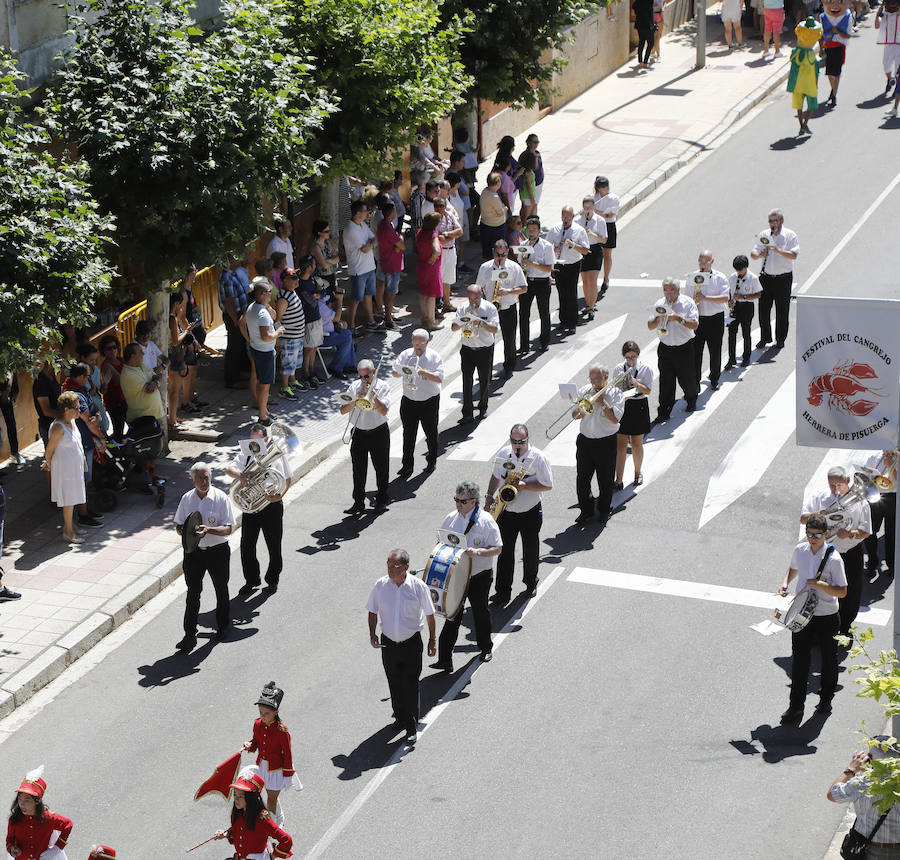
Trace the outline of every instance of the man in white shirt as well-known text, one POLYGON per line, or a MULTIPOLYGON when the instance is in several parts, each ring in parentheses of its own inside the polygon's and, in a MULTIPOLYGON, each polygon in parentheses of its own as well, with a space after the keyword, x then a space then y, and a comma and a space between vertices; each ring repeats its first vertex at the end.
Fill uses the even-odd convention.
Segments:
POLYGON ((785 597, 791 582, 797 578, 795 595, 806 589, 813 591, 818 599, 812 616, 806 626, 798 632, 792 633, 792 663, 789 708, 782 715, 781 724, 799 724, 802 720, 808 684, 812 647, 817 644, 822 658, 820 697, 816 711, 826 716, 831 713, 831 702, 836 690, 838 674, 837 644, 834 637, 839 633, 838 600, 847 593, 847 582, 841 557, 826 542, 826 519, 815 513, 806 520, 806 541, 795 546, 790 564, 778 592, 785 597))
POLYGON ((728 360, 725 366, 726 371, 732 369, 736 363, 736 347, 738 326, 741 330, 743 345, 742 360, 741 365, 746 368, 750 363, 752 347, 751 334, 751 326, 754 315, 754 302, 761 296, 761 288, 757 276, 748 270, 749 262, 745 255, 737 255, 733 260, 734 273, 728 278, 728 284, 732 321, 728 326, 728 360))
POLYGON ((760 340, 755 347, 762 348, 772 341, 771 312, 774 304, 775 310, 775 348, 783 348, 788 334, 791 291, 793 278, 793 262, 799 254, 799 242, 795 232, 783 227, 784 217, 782 210, 773 208, 768 215, 769 229, 761 233, 751 255, 752 259, 763 259, 759 279, 762 289, 762 294, 759 300, 760 340))
POLYGON ((457 315, 451 326, 452 330, 462 332, 460 360, 461 364, 463 398, 461 424, 473 422, 473 391, 474 375, 477 369, 480 390, 479 409, 479 419, 486 417, 490 389, 489 385, 493 363, 494 337, 499 328, 498 311, 491 303, 483 300, 481 287, 473 283, 467 289, 467 303, 457 308, 457 315))
POLYGON ((374 254, 376 239, 374 234, 366 222, 368 215, 368 208, 363 200, 355 200, 351 205, 351 219, 343 231, 343 243, 347 258, 348 273, 350 277, 350 296, 347 320, 349 327, 354 330, 357 307, 362 303, 367 329, 374 331, 384 330, 384 325, 375 322, 372 301, 376 291, 376 266, 374 254))
POLYGON ((266 256, 270 258, 276 253, 284 253, 286 257, 286 268, 295 269, 293 251, 293 247, 289 238, 292 233, 292 224, 290 220, 286 218, 278 217, 273 221, 273 227, 275 234, 268 244, 266 252, 266 256))
POLYGON ((340 407, 341 414, 351 413, 349 420, 353 432, 350 447, 353 481, 353 505, 344 512, 353 517, 361 516, 365 509, 365 492, 369 458, 371 458, 376 477, 377 489, 374 505, 376 512, 382 512, 390 502, 387 490, 389 477, 390 435, 386 416, 390 405, 390 388, 386 382, 375 379, 375 366, 369 359, 358 362, 357 369, 359 378, 351 384, 349 391, 351 399, 340 407), (372 406, 368 409, 358 409, 357 401, 367 396, 372 406))
POLYGON ((721 368, 721 350, 724 333, 725 310, 729 300, 728 279, 723 273, 712 268, 714 260, 711 250, 702 250, 698 259, 699 267, 686 278, 686 282, 693 291, 693 298, 698 307, 699 318, 694 340, 694 353, 697 387, 699 392, 701 379, 704 344, 708 350, 710 359, 709 378, 711 389, 717 391, 721 368))
POLYGON ((504 380, 511 377, 517 363, 516 342, 518 319, 517 310, 518 296, 526 292, 528 288, 523 270, 517 263, 508 259, 509 249, 506 240, 500 239, 495 242, 493 248, 493 259, 481 264, 475 282, 481 288, 485 298, 497 307, 504 348, 504 380))
POLYGON ((141 346, 143 351, 142 364, 152 373, 158 373, 166 366, 167 362, 157 344, 151 340, 151 326, 149 322, 145 320, 140 320, 135 329, 135 337, 134 342, 141 346))
MULTIPOLYGON (((851 637, 850 628, 856 618, 860 607, 864 567, 863 558, 864 542, 872 533, 871 511, 863 493, 861 498, 842 505, 844 520, 836 530, 832 527, 827 539, 840 554, 845 571, 847 591, 840 601, 840 634, 851 637)), ((801 524, 807 523, 813 514, 825 514, 829 507, 850 490, 850 473, 845 466, 833 466, 828 470, 827 477, 829 491, 815 494, 805 503, 800 520, 801 524)))
POLYGON ((680 285, 675 278, 666 278, 663 282, 663 300, 656 305, 667 307, 667 314, 654 314, 647 322, 648 330, 657 330, 663 323, 667 330, 665 334, 660 333, 660 341, 657 354, 659 378, 659 408, 654 424, 662 423, 670 418, 675 401, 675 386, 676 378, 685 397, 687 413, 695 411, 699 387, 696 377, 693 341, 699 318, 696 304, 691 298, 680 294, 680 285))
MULTIPOLYGON (((492 658, 492 629, 488 599, 493 577, 493 558, 501 552, 502 538, 497 523, 479 504, 480 487, 472 481, 462 481, 457 485, 454 497, 456 509, 445 517, 440 528, 466 535, 466 553, 471 557, 471 570, 466 596, 471 607, 477 647, 481 650, 481 662, 489 662, 492 658)), ((464 601, 455 617, 446 619, 439 640, 438 661, 429 667, 449 672, 453 672, 452 655, 458 636, 464 605, 464 601)))
POLYGON ((590 241, 584 228, 574 222, 574 209, 569 205, 562 209, 560 223, 548 231, 546 239, 554 248, 556 259, 555 278, 559 299, 560 333, 574 336, 578 319, 577 298, 577 287, 581 266, 582 257, 588 253, 590 248, 590 241))
POLYGON ((597 176, 595 182, 594 209, 605 219, 607 230, 607 240, 603 247, 604 274, 599 296, 603 297, 608 290, 612 264, 612 252, 617 246, 617 225, 616 221, 621 202, 617 195, 610 193, 609 186, 609 179, 604 176, 597 176))
POLYGON ((391 551, 387 560, 387 574, 376 582, 367 600, 368 626, 371 647, 381 650, 382 660, 389 687, 394 719, 393 727, 404 732, 406 745, 416 744, 419 718, 419 679, 422 667, 422 630, 427 623, 429 634, 427 652, 430 657, 436 654, 434 610, 428 589, 424 582, 409 572, 409 555, 406 550, 398 548, 391 551), (376 632, 380 618, 382 633, 380 639, 376 632))
MULTIPOLYGON (((286 456, 281 456, 267 466, 267 471, 279 474, 285 483, 281 492, 265 492, 265 488, 259 486, 258 491, 264 493, 267 504, 258 511, 244 511, 242 521, 240 551, 245 584, 239 589, 239 595, 251 594, 260 584, 260 567, 256 552, 259 534, 262 532, 269 556, 269 562, 265 577, 266 585, 262 593, 271 594, 276 593, 283 565, 282 552, 283 518, 284 511, 282 499, 291 485, 292 470, 286 456)), ((227 474, 240 482, 243 487, 250 486, 246 472, 253 463, 251 456, 261 459, 266 453, 266 427, 257 423, 250 428, 250 440, 257 442, 255 451, 253 445, 248 446, 251 454, 240 451, 227 469, 227 474)))
POLYGON ((420 423, 427 442, 426 471, 434 471, 437 454, 440 393, 444 375, 444 368, 441 356, 428 346, 430 336, 428 331, 420 328, 412 332, 412 347, 401 352, 394 364, 393 375, 403 379, 403 394, 400 407, 400 413, 403 430, 403 448, 401 466, 398 476, 404 479, 410 477, 413 471, 413 459, 418 427, 420 423))
POLYGON ((202 519, 194 533, 201 538, 198 547, 191 552, 184 551, 183 572, 187 587, 186 604, 183 624, 185 636, 176 646, 179 651, 188 652, 195 647, 197 640, 197 625, 204 574, 208 571, 216 594, 217 641, 226 638, 229 629, 230 615, 228 584, 230 561, 228 537, 232 532, 235 521, 229 498, 225 493, 211 485, 210 468, 205 462, 195 462, 189 471, 195 487, 183 495, 174 517, 177 533, 182 536, 184 524, 190 514, 198 511, 202 519))
MULTIPOLYGON (((601 397, 594 402, 592 411, 588 413, 576 404, 572 412, 573 417, 579 422, 579 433, 576 439, 576 491, 580 512, 576 520, 577 524, 585 523, 597 515, 603 525, 611 514, 611 506, 614 488, 619 423, 624 411, 624 393, 617 387, 610 387, 601 397), (595 476, 598 484, 598 496, 595 500, 591 493, 591 485, 595 476)), ((578 398, 595 398, 609 381, 609 370, 605 365, 597 364, 589 369, 590 384, 579 389, 578 398)))
POLYGON ((541 224, 538 216, 530 216, 526 222, 526 231, 527 241, 530 251, 520 259, 526 278, 528 289, 519 296, 520 356, 526 355, 530 347, 530 314, 532 302, 536 298, 541 327, 538 352, 542 354, 548 350, 550 339, 550 276, 557 261, 552 244, 540 236, 541 224))
POLYGON ((543 494, 553 489, 553 477, 550 462, 540 449, 530 446, 528 428, 521 422, 510 427, 509 444, 502 447, 496 456, 484 506, 488 511, 494 503, 495 494, 505 482, 509 472, 526 469, 525 476, 514 485, 517 491, 515 499, 507 504, 497 520, 502 540, 503 548, 498 560, 496 589, 490 603, 505 605, 509 602, 514 574, 516 541, 521 537, 523 568, 523 579, 526 597, 535 597, 538 581, 538 566, 540 550, 540 531, 543 520, 542 504, 543 494), (515 465, 512 470, 504 467, 511 463, 515 465))

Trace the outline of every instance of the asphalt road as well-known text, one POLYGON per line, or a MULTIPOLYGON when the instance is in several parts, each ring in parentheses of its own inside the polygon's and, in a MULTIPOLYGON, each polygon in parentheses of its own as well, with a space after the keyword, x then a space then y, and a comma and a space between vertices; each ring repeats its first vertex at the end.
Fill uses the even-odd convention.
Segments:
MULTIPOLYGON (((438 856, 821 858, 844 811, 823 797, 850 755, 861 719, 879 727, 880 708, 856 698, 845 672, 831 719, 809 718, 799 730, 777 727, 786 704, 790 644, 786 633, 763 637, 749 626, 771 616, 771 609, 571 581, 576 567, 775 592, 791 554, 803 492, 826 452, 794 445, 793 434, 772 436, 772 456, 759 482, 699 529, 709 478, 793 370, 793 339, 785 350, 728 376, 720 392, 700 395, 701 411, 658 432, 657 477, 626 503, 603 532, 574 528, 574 468, 555 464, 555 489, 546 496, 541 590, 528 605, 520 598, 494 617, 496 629, 507 628, 492 663, 464 676, 476 645, 461 636, 452 677, 425 672, 421 698, 428 725, 415 751, 403 755, 387 730, 391 710, 379 656, 368 644, 364 601, 392 546, 406 546, 421 567, 459 479, 487 482, 492 458, 509 426, 492 427, 481 452, 451 460, 452 451, 465 437, 453 413, 441 424, 445 451, 434 474, 391 486, 395 502, 386 515, 345 522, 340 511, 350 503, 350 462, 340 457, 313 474, 286 512, 285 573, 276 597, 234 602, 235 640, 173 657, 184 603, 175 592, 173 601, 76 683, 64 688, 0 747, 0 771, 11 790, 25 770, 46 762, 50 806, 76 820, 70 857, 83 856, 95 840, 115 844, 126 857, 175 856, 225 825, 228 811, 221 799, 190 803, 198 784, 250 735, 258 690, 272 678, 287 690, 282 708, 305 791, 284 799, 296 856, 345 858, 438 856)), ((803 285, 895 176, 897 120, 882 128, 880 52, 867 25, 851 46, 837 109, 812 123, 814 135, 796 146, 789 97, 780 93, 721 146, 622 223, 614 279, 686 274, 706 246, 727 274, 733 255, 748 252, 771 206, 781 206, 802 244, 795 284, 803 285)), ((811 294, 896 297, 895 280, 887 259, 900 205, 895 193, 884 201, 809 290, 811 294)), ((612 288, 592 329, 627 313, 622 329, 598 356, 611 365, 624 338, 653 343, 644 323, 659 293, 639 286, 612 288)), ((516 402, 539 448, 547 426, 561 411, 560 401, 536 396, 535 371, 518 373, 493 403, 516 402)), ((590 360, 559 362, 557 345, 532 367, 554 366, 558 381, 584 381, 590 360)), ((882 582, 867 587, 864 598, 890 611, 893 591, 882 582)), ((225 857, 223 842, 197 849, 197 857, 225 857)), ((201 621, 212 625, 211 590, 207 585, 201 621)), ((877 647, 890 647, 889 628, 877 627, 877 647)), ((233 592, 241 580, 237 555, 232 560, 233 592)))

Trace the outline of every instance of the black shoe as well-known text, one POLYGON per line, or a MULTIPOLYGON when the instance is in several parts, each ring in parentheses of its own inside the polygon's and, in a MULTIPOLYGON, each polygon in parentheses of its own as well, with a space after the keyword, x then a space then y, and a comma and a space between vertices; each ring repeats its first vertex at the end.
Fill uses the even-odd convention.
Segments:
POLYGON ((623 482, 616 481, 615 483, 614 481, 614 489, 615 491, 619 491, 624 489, 624 485, 623 482))
POLYGON ((88 528, 100 528, 104 525, 101 521, 92 516, 79 516, 78 521, 78 525, 88 528))
POLYGON ((484 420, 487 416, 488 412, 487 409, 483 409, 485 410, 480 410, 478 411, 477 420, 480 421, 484 420))
POLYGON ((412 476, 413 470, 412 466, 402 466, 398 472, 397 477, 405 480, 412 476))
POLYGON ((764 348, 768 345, 770 341, 766 340, 761 340, 757 343, 755 348, 759 349, 764 348))
POLYGON ((196 646, 197 642, 196 638, 191 636, 186 636, 176 645, 176 649, 181 652, 186 653, 190 652, 196 646))
POLYGON ((231 638, 231 634, 233 629, 230 624, 229 624, 224 627, 218 629, 215 634, 214 637, 215 640, 220 642, 225 641, 231 638))
POLYGON ((576 334, 576 328, 572 327, 566 329, 566 335, 571 336, 576 334))
POLYGON ((15 600, 21 598, 21 594, 12 590, 7 586, 2 586, 0 589, 0 602, 5 602, 15 600))
POLYGON ((416 731, 411 731, 413 732, 408 732, 404 740, 405 744, 410 747, 415 746, 418 738, 418 735, 416 731))
POLYGON ((785 342, 783 341, 779 341, 775 343, 775 348, 780 350, 784 348, 785 346, 785 342))
POLYGON ((748 357, 742 360, 741 365, 742 367, 746 367, 750 366, 752 360, 748 357))
POLYGON ((801 723, 803 716, 803 708, 794 708, 790 707, 781 715, 780 722, 781 725, 798 725, 801 723))
POLYGON ((606 282, 601 283, 600 294, 601 297, 605 295, 609 288, 609 284, 606 282))
POLYGON ((577 524, 581 524, 587 522, 592 519, 593 513, 583 512, 576 517, 575 522, 577 524))
POLYGON ((717 381, 713 383, 711 380, 710 384, 710 388, 713 392, 714 391, 718 390, 719 386, 717 381))
POLYGON ((696 411, 697 407, 696 400, 692 401, 687 401, 686 412, 691 413, 696 411))
POLYGON ((459 425, 463 425, 475 422, 475 419, 473 415, 462 415, 458 422, 459 425))
POLYGON ((729 360, 726 364, 723 369, 724 371, 728 371, 732 369, 736 366, 736 362, 731 360, 729 360))
POLYGON ((492 651, 483 651, 480 657, 481 662, 487 663, 492 660, 492 651))
POLYGON ((240 595, 245 595, 253 593, 254 590, 259 587, 260 583, 258 582, 253 583, 248 582, 239 588, 238 593, 240 595))
POLYGON ((547 352, 549 348, 549 345, 541 345, 537 350, 537 354, 543 354, 547 352))
POLYGON ((821 715, 828 716, 832 714, 832 698, 820 698, 818 703, 815 708, 815 712, 821 715))
POLYGON ((333 377, 338 379, 342 381, 348 381, 348 375, 342 371, 331 370, 330 372, 333 377))
POLYGON ((393 501, 391 497, 386 495, 382 496, 377 496, 374 502, 374 509, 377 511, 383 511, 387 509, 391 502, 393 501))
POLYGON ((431 472, 435 470, 436 466, 436 460, 428 459, 426 461, 425 472, 431 472))
POLYGON ((522 348, 518 350, 517 349, 516 355, 519 357, 527 356, 529 349, 527 348, 522 348))
POLYGON ((510 594, 496 593, 489 599, 489 604, 497 606, 504 606, 508 603, 510 599, 510 594))
POLYGON ((528 598, 532 598, 536 596, 537 590, 537 583, 527 586, 523 594, 528 598))
POLYGON ((643 483, 643 478, 642 474, 637 474, 634 479, 633 484, 635 486, 641 486, 643 483))
POLYGON ((436 662, 429 665, 429 668, 441 671, 448 673, 453 673, 453 668, 452 663, 448 662, 443 662, 439 660, 436 662))
POLYGON ((659 413, 653 421, 651 426, 659 425, 664 423, 670 419, 670 415, 668 414, 659 413))
POLYGON ((360 516, 365 512, 365 508, 363 504, 359 503, 352 506, 344 511, 345 514, 349 516, 360 516))
POLYGON ((512 378, 513 374, 513 369, 505 369, 503 372, 501 377, 504 381, 512 378))

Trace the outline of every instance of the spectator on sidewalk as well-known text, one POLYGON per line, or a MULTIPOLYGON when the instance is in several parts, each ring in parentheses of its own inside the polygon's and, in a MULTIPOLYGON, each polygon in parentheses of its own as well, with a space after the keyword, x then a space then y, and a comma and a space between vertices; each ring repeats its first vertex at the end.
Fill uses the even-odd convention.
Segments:
MULTIPOLYGON (((83 543, 74 525, 74 509, 77 504, 81 508, 86 504, 86 490, 85 481, 87 467, 84 448, 76 421, 82 406, 79 396, 75 391, 65 391, 59 395, 58 406, 63 415, 63 419, 56 419, 52 422, 41 468, 49 473, 51 481, 51 499, 63 512, 63 537, 71 543, 83 543)), ((100 526, 99 522, 87 518, 79 524, 100 526)))
POLYGON ((275 305, 276 314, 275 323, 283 326, 285 332, 280 342, 281 382, 280 396, 288 400, 294 401, 298 400, 294 387, 301 391, 307 388, 304 382, 295 378, 295 373, 302 363, 305 327, 305 315, 302 301, 297 292, 299 285, 299 275, 294 269, 285 269, 282 274, 282 287, 279 291, 275 305))
POLYGON ((240 381, 241 372, 249 370, 249 360, 246 348, 247 344, 240 330, 239 321, 249 304, 249 277, 243 260, 239 260, 233 255, 229 255, 229 268, 221 272, 218 283, 218 299, 226 330, 227 339, 224 362, 225 387, 229 389, 241 388, 245 387, 240 381))
POLYGON ((639 70, 648 70, 655 27, 653 12, 653 0, 632 0, 632 5, 630 16, 638 36, 637 58, 639 65, 639 70))
POLYGON ((468 188, 464 188, 461 176, 457 171, 451 171, 446 174, 446 180, 449 186, 448 202, 453 208, 457 214, 462 230, 459 247, 470 239, 470 229, 468 213, 470 208, 468 188))
POLYGON ((781 49, 781 33, 784 26, 785 17, 784 0, 763 0, 764 6, 763 54, 762 60, 768 59, 768 47, 771 36, 774 46, 772 60, 783 56, 781 49))
POLYGON ((253 281, 253 302, 249 305, 244 317, 244 322, 254 374, 251 381, 251 390, 258 413, 258 422, 267 427, 272 423, 268 413, 268 403, 269 389, 275 382, 275 351, 278 338, 284 334, 283 326, 276 328, 268 306, 271 299, 273 288, 271 281, 260 275, 253 281))
POLYGON ((537 208, 540 202, 543 189, 544 177, 544 171, 541 153, 538 151, 539 139, 537 135, 533 133, 526 138, 526 149, 519 157, 519 162, 521 165, 523 157, 526 153, 530 153, 534 156, 536 164, 533 168, 535 176, 534 181, 535 194, 534 197, 534 214, 537 214, 537 208))
POLYGON ((594 210, 602 216, 606 224, 607 234, 607 239, 603 247, 603 279, 600 290, 601 299, 605 295, 609 287, 612 265, 612 252, 617 246, 617 226, 616 222, 620 204, 620 200, 618 196, 610 192, 609 178, 603 176, 597 176, 594 185, 594 210))
POLYGON ((485 260, 492 258, 494 244, 497 240, 506 238, 506 221, 510 213, 500 196, 501 174, 493 170, 488 176, 486 189, 480 196, 480 237, 482 249, 482 255, 485 260))
POLYGON ((417 286, 420 297, 420 313, 422 326, 430 331, 443 328, 436 320, 435 301, 443 295, 441 280, 441 257, 442 251, 437 229, 442 217, 436 210, 424 216, 422 226, 416 237, 417 261, 417 286))
POLYGON ((536 159, 533 153, 527 150, 521 157, 520 166, 523 171, 521 179, 520 200, 520 209, 519 218, 523 221, 537 212, 536 177, 536 159))
POLYGON ((323 337, 323 347, 335 349, 335 354, 328 372, 342 380, 347 380, 347 373, 355 371, 357 360, 353 345, 353 338, 352 334, 343 321, 338 320, 335 310, 330 306, 328 298, 320 298, 317 303, 322 323, 323 337))
POLYGON ((451 312, 451 293, 457 279, 457 259, 456 240, 461 237, 463 232, 458 215, 445 199, 441 198, 435 201, 435 212, 441 217, 437 229, 439 243, 441 248, 440 275, 442 286, 442 308, 446 308, 447 312, 451 312))
POLYGON ((367 224, 368 208, 363 200, 356 200, 351 205, 351 218, 344 231, 343 241, 347 259, 348 272, 350 276, 350 296, 347 321, 352 331, 356 326, 356 314, 358 306, 362 304, 366 328, 372 331, 384 330, 384 326, 375 322, 372 303, 372 298, 375 294, 375 265, 374 250, 376 240, 374 234, 367 224))
MULTIPOLYGON (((4 569, 0 565, 0 602, 7 602, 21 598, 21 594, 15 591, 3 584, 4 569)), ((5 492, 1 481, 0 483, 0 559, 2 559, 3 535, 5 523, 6 501, 5 492)))
POLYGON ((180 421, 178 414, 179 398, 183 391, 188 371, 186 362, 188 350, 194 347, 186 341, 191 337, 191 329, 182 323, 182 313, 184 297, 180 291, 170 294, 170 311, 168 320, 169 330, 168 377, 167 394, 168 416, 168 428, 170 433, 178 429, 180 421))
POLYGON ((344 297, 344 289, 337 286, 337 272, 340 262, 340 255, 331 240, 331 228, 329 222, 324 219, 318 219, 313 222, 311 239, 306 253, 313 256, 316 264, 314 276, 325 280, 329 286, 329 292, 335 297, 335 312, 338 319, 342 319, 342 313, 344 297))
POLYGON ((386 328, 392 329, 396 326, 393 316, 394 301, 399 289, 400 278, 404 267, 405 242, 395 226, 396 208, 389 200, 381 211, 383 216, 376 230, 381 268, 384 276, 384 300, 385 316, 384 323, 386 328))
POLYGON ((126 405, 120 382, 120 378, 124 363, 121 356, 120 345, 118 339, 115 335, 108 335, 101 339, 99 346, 100 352, 104 359, 100 369, 103 394, 107 412, 111 420, 114 438, 118 440, 122 439, 124 435, 126 405))
POLYGON ((206 332, 203 322, 202 312, 193 290, 197 274, 197 268, 194 263, 187 270, 180 286, 180 291, 184 294, 180 323, 184 326, 191 326, 191 333, 186 342, 189 348, 186 353, 187 375, 183 382, 183 398, 184 410, 190 413, 198 413, 209 404, 199 401, 195 389, 202 348, 206 338, 206 332))
POLYGON ((500 176, 501 182, 499 194, 502 201, 510 213, 515 213, 518 193, 516 185, 516 178, 520 178, 520 171, 517 165, 513 167, 514 159, 509 155, 498 155, 493 169, 500 176))
POLYGON ((89 367, 83 363, 76 363, 71 366, 62 387, 64 393, 68 391, 74 392, 79 399, 79 413, 75 424, 81 437, 86 461, 86 473, 88 482, 92 480, 93 456, 95 448, 95 440, 103 441, 103 435, 100 425, 99 413, 91 397, 89 386, 89 367))
POLYGON ((158 372, 164 367, 165 361, 161 349, 150 339, 151 333, 151 323, 145 319, 136 324, 134 342, 140 345, 143 351, 143 361, 146 368, 152 372, 158 372))
POLYGON ((159 376, 149 371, 143 361, 143 349, 138 343, 127 344, 124 351, 124 365, 120 375, 120 383, 126 405, 126 421, 130 425, 142 417, 152 417, 161 423, 165 417, 165 410, 159 389, 159 376))
POLYGON ((19 392, 17 378, 15 373, 10 373, 5 381, 0 381, 0 412, 2 412, 7 431, 11 459, 18 464, 24 463, 24 458, 20 453, 14 409, 14 404, 19 392))
POLYGON ((294 262, 293 247, 290 240, 293 228, 291 221, 283 217, 276 217, 273 223, 273 227, 275 234, 268 244, 266 252, 266 256, 271 258, 275 252, 279 252, 284 253, 286 260, 286 267, 290 268, 294 268, 294 262))
POLYGON ((63 415, 62 409, 58 407, 58 398, 62 391, 61 386, 58 381, 55 370, 49 362, 45 362, 33 384, 32 392, 34 405, 38 418, 38 426, 39 434, 46 448, 50 427, 54 419, 62 419, 63 415))
POLYGON ((273 265, 271 279, 277 291, 281 289, 281 273, 287 268, 286 261, 286 255, 282 252, 276 252, 269 256, 273 265))
POLYGON ((326 294, 320 285, 326 282, 316 282, 312 274, 315 266, 312 256, 307 256, 300 260, 298 294, 303 304, 305 319, 305 328, 303 354, 303 362, 301 376, 307 387, 313 390, 317 389, 320 384, 324 384, 326 380, 315 372, 315 364, 318 348, 323 345, 324 336, 318 302, 326 294))
POLYGON ((464 162, 462 170, 462 175, 464 180, 470 188, 474 187, 475 179, 478 166, 478 158, 469 139, 469 134, 468 129, 462 126, 458 126, 453 129, 452 138, 452 145, 455 150, 464 154, 464 162))
MULTIPOLYGON (((721 14, 724 27, 724 36, 729 52, 735 47, 742 47, 743 41, 741 23, 743 8, 742 0, 723 0, 721 14)), ((661 9, 663 0, 654 0, 654 16, 657 21, 658 28, 655 35, 655 50, 658 60, 658 48, 660 36, 663 28, 661 13, 656 19, 656 5, 659 4, 661 9)))
POLYGON ((79 362, 84 363, 89 369, 88 383, 87 387, 89 391, 91 400, 100 418, 100 428, 104 434, 107 434, 110 426, 110 420, 105 405, 104 398, 105 392, 101 374, 98 366, 99 348, 93 344, 88 342, 79 344, 76 350, 79 362))
MULTIPOLYGON (((661 60, 660 48, 662 35, 664 30, 664 12, 665 0, 653 0, 653 19, 656 26, 654 37, 653 51, 651 57, 658 62, 661 60)), ((736 30, 739 47, 742 43, 741 38, 740 19, 740 15, 737 20, 736 30)), ((736 4, 741 9, 743 4, 741 0, 726 0, 727 3, 736 4)), ((728 27, 726 24, 726 37, 728 32, 728 27)), ((729 41, 729 48, 732 46, 729 41)), ((725 7, 723 3, 723 13, 725 7)))

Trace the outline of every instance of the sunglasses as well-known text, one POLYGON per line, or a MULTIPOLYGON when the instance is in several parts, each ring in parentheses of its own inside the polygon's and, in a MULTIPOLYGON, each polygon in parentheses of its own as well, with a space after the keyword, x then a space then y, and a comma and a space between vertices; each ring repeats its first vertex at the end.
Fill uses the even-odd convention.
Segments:
POLYGON ((825 532, 820 532, 816 531, 816 532, 807 531, 806 534, 807 537, 817 539, 825 537, 825 532))
POLYGON ((460 504, 466 504, 471 501, 474 501, 474 499, 468 498, 463 498, 455 497, 454 495, 454 499, 455 503, 460 504))

